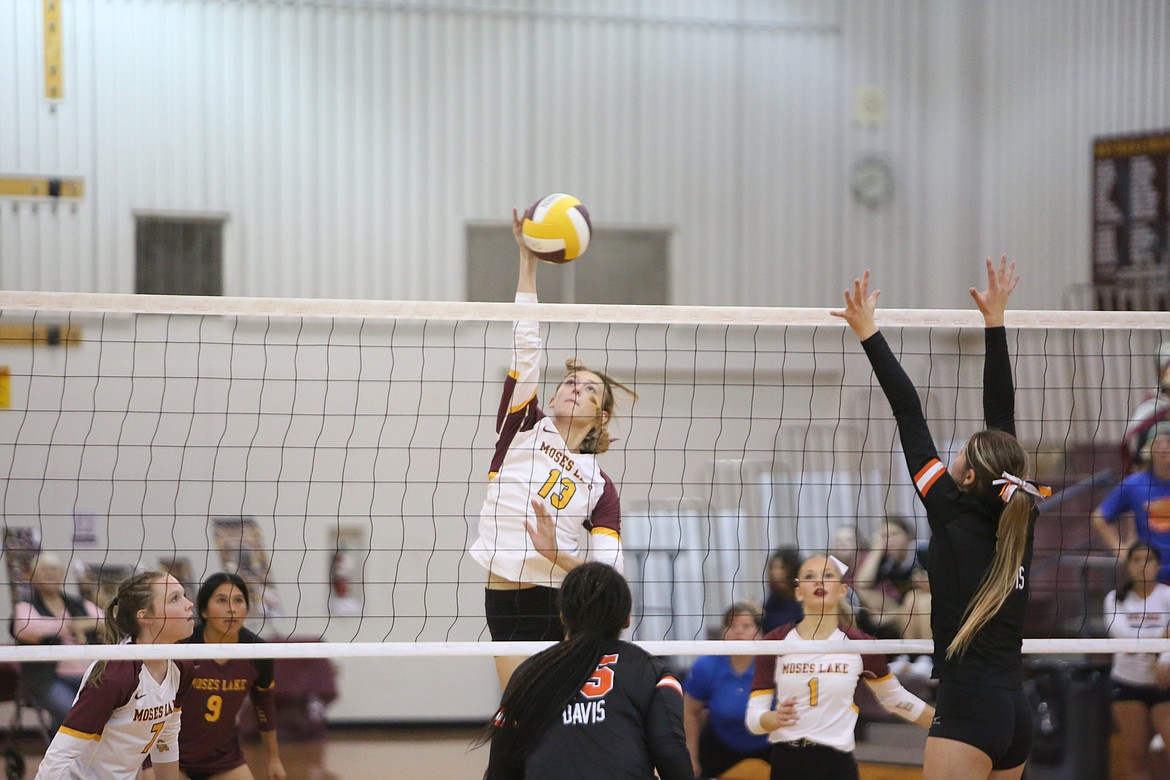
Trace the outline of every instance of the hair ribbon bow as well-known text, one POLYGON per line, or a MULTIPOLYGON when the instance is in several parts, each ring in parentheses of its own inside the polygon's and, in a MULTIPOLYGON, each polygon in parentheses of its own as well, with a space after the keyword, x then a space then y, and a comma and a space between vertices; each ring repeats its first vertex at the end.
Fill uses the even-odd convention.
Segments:
POLYGON ((992 485, 1002 485, 999 495, 1006 504, 1018 489, 1022 489, 1026 493, 1031 495, 1038 499, 1046 498, 1052 496, 1052 489, 1046 486, 1038 485, 1018 477, 1004 470, 1001 475, 1001 479, 993 480, 992 485))

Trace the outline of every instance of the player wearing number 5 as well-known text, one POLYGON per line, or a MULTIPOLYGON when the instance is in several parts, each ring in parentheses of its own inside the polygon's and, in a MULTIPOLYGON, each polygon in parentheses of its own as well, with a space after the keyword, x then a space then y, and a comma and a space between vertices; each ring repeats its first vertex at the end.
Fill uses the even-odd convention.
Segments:
MULTIPOLYGON (((614 388, 634 393, 601 371, 589 370, 574 360, 566 361, 568 372, 549 399, 546 412, 539 406, 538 389, 542 346, 538 322, 515 323, 513 355, 497 418, 498 439, 489 469, 489 488, 480 514, 479 537, 470 548, 471 556, 488 570, 484 609, 493 641, 557 641, 564 636, 557 609, 557 590, 568 572, 586 560, 598 560, 621 570, 620 503, 617 488, 598 463, 596 456, 608 450, 610 439, 608 428, 615 409, 614 388)), ((520 254, 516 303, 535 303, 537 258, 521 240, 521 223, 514 209, 513 226, 520 254)), ((499 657, 496 664, 502 687, 521 658, 499 657)))
MULTIPOLYGON (((36 776, 37 780, 135 780, 146 758, 152 759, 156 780, 180 780, 178 762, 181 701, 190 682, 186 664, 165 660, 128 660, 96 661, 87 670, 77 697, 42 760, 36 776)), ((173 644, 192 634, 192 607, 177 579, 159 572, 146 572, 124 581, 105 610, 107 636, 116 641, 123 641, 128 654, 132 654, 134 645, 173 644)))
MULTIPOLYGON (((251 698, 267 757, 269 777, 273 780, 285 780, 287 774, 280 759, 275 728, 274 665, 271 659, 234 658, 224 660, 200 659, 193 662, 194 671, 190 689, 183 703, 180 767, 191 780, 252 780, 253 774, 245 762, 237 726, 237 716, 246 699, 251 698)), ((263 643, 261 638, 242 625, 249 608, 249 590, 243 579, 236 574, 220 572, 209 576, 200 587, 197 597, 197 609, 200 621, 189 642, 210 644, 263 643)))
POLYGON ((682 685, 663 663, 635 645, 618 639, 620 632, 629 625, 632 601, 629 585, 613 567, 591 561, 573 569, 563 580, 560 611, 567 635, 563 641, 523 662, 505 690, 497 713, 481 742, 491 740, 491 752, 484 780, 651 780, 656 775, 663 780, 695 780, 684 732, 682 685))
POLYGON ((862 654, 865 642, 874 638, 849 625, 849 615, 842 605, 847 592, 844 565, 836 559, 817 556, 805 560, 798 569, 796 596, 804 608, 804 617, 797 623, 778 627, 763 638, 776 641, 777 654, 758 657, 745 721, 748 729, 757 734, 767 733, 772 744, 771 780, 856 780, 860 774, 853 754, 857 716, 853 696, 859 680, 864 680, 885 709, 909 721, 928 728, 935 711, 921 699, 905 690, 889 669, 884 655, 862 654), (858 651, 821 654, 803 649, 807 642, 819 640, 857 641, 858 651))

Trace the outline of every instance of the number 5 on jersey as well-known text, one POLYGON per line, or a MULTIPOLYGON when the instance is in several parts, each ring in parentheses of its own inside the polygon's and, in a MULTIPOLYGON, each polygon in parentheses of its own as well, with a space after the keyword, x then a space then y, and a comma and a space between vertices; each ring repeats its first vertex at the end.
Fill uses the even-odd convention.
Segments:
POLYGON ((594 674, 589 678, 581 690, 581 694, 587 698, 594 699, 603 697, 613 688, 615 672, 611 667, 618 662, 619 654, 610 654, 602 656, 594 674))

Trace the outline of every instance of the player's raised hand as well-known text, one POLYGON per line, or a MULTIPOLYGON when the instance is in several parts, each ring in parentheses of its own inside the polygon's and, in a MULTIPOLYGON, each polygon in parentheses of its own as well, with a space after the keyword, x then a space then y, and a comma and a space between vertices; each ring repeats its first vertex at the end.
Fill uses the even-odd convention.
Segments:
POLYGON ((1016 264, 1014 260, 1009 263, 1006 255, 1002 255, 997 269, 989 256, 985 261, 988 279, 987 288, 981 291, 973 287, 969 288, 969 292, 984 317, 986 327, 996 327, 1004 325, 1004 315, 1009 297, 1019 280, 1019 276, 1015 274, 1016 264))
POLYGON ((829 311, 831 315, 845 319, 860 340, 864 341, 878 331, 874 317, 877 299, 880 295, 880 290, 869 292, 869 271, 867 270, 860 279, 855 279, 852 290, 847 289, 844 294, 845 300, 845 309, 829 311))
POLYGON ((530 502, 536 516, 536 523, 527 525, 529 535, 535 550, 541 555, 553 562, 557 563, 558 551, 555 521, 543 501, 533 498, 530 502))

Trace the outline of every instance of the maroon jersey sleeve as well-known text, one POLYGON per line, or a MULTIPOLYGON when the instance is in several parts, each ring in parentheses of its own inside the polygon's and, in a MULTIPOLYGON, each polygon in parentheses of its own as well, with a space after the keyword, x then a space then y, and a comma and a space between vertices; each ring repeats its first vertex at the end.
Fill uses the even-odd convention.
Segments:
MULTIPOLYGON (((772 654, 757 656, 755 660, 752 687, 752 691, 774 690, 776 686, 775 671, 777 656, 772 654)), ((762 639, 769 640, 779 640, 784 638, 793 628, 795 624, 786 624, 767 633, 762 639)))
POLYGON ((141 661, 109 661, 96 682, 88 679, 80 690, 76 701, 64 719, 62 727, 76 735, 90 736, 101 734, 112 713, 127 703, 138 688, 141 661))
POLYGON ((604 482, 602 495, 594 509, 590 518, 589 528, 605 528, 613 531, 620 536, 621 526, 621 517, 620 496, 611 478, 603 472, 601 472, 604 482))
MULTIPOLYGON (((861 676, 865 679, 879 679, 890 674, 886 655, 862 653, 863 671, 861 676)), ((849 640, 872 641, 875 637, 854 627, 843 627, 842 629, 849 640)))

